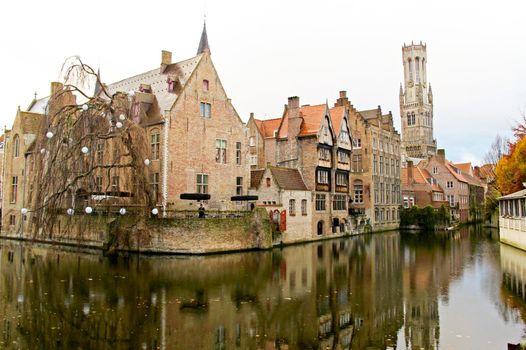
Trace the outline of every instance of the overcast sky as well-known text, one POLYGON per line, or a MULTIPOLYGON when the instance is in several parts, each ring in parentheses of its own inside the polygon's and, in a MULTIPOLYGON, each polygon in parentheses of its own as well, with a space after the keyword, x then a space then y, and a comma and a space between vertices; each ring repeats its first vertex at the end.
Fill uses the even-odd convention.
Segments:
POLYGON ((427 45, 428 75, 434 94, 435 138, 450 160, 480 162, 496 134, 507 135, 526 107, 526 1, 443 0, 439 1, 308 0, 278 1, 219 0, 173 1, 19 1, 4 2, 0 7, 0 65, 1 73, 0 96, 0 123, 11 126, 18 105, 25 109, 37 91, 39 98, 49 94, 49 82, 58 78, 61 65, 68 56, 78 55, 87 63, 100 69, 103 80, 108 83, 155 68, 160 64, 162 49, 173 51, 174 61, 194 57, 202 29, 203 15, 206 8, 208 35, 214 62, 227 93, 245 122, 252 111, 260 118, 280 116, 288 96, 298 95, 302 104, 333 103, 340 90, 347 90, 351 101, 358 110, 374 108, 378 105, 394 114, 396 126, 400 129, 398 94, 402 75, 401 47, 404 43, 424 41, 427 45))

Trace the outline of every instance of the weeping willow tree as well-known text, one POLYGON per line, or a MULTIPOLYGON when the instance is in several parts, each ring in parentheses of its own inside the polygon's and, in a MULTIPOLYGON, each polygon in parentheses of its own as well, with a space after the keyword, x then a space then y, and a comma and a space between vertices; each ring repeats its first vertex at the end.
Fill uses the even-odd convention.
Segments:
MULTIPOLYGON (((89 224, 88 216, 96 214, 110 216, 134 216, 133 226, 144 223, 155 204, 148 185, 149 171, 148 146, 145 128, 133 121, 135 114, 141 112, 134 107, 134 92, 119 92, 110 95, 101 81, 98 73, 77 57, 67 60, 63 68, 63 84, 55 84, 37 137, 31 149, 28 168, 29 186, 28 197, 31 231, 33 235, 50 235, 62 232, 70 234, 73 225, 79 226, 79 220, 85 220, 84 225, 89 224), (92 94, 86 92, 94 82, 96 88, 92 94)), ((85 226, 79 232, 89 229, 85 226)))

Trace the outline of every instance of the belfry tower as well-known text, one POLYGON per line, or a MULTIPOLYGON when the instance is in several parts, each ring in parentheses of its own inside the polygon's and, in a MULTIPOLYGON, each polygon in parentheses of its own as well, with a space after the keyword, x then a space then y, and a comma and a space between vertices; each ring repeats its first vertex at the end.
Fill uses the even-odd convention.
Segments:
POLYGON ((431 87, 427 79, 427 60, 426 45, 421 42, 419 44, 403 45, 402 50, 404 73, 404 86, 400 85, 400 90, 399 94, 402 136, 402 153, 405 157, 418 158, 425 158, 436 153, 436 143, 433 132, 433 99, 431 87))

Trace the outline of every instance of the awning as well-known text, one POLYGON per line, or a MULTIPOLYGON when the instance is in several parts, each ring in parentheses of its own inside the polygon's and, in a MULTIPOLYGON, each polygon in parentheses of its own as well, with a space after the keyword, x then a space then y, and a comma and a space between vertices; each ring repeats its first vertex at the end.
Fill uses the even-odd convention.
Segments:
POLYGON ((195 193, 184 193, 180 195, 180 199, 185 200, 199 200, 197 201, 204 200, 209 200, 211 196, 209 195, 211 194, 195 193))
POLYGON ((231 201, 254 201, 258 200, 258 196, 252 195, 242 195, 238 196, 233 196, 231 197, 231 201))

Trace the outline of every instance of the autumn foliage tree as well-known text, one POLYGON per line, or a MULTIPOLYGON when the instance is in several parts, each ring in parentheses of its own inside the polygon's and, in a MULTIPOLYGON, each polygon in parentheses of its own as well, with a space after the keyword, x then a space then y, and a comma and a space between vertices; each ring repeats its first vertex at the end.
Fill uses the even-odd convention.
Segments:
MULTIPOLYGON (((524 134, 519 134, 515 133, 518 139, 515 143, 510 143, 510 150, 508 154, 503 156, 496 166, 496 175, 497 187, 502 195, 506 195, 523 189, 522 183, 526 181, 526 138, 524 134)), ((521 122, 514 130, 526 130, 526 129, 521 122)))

